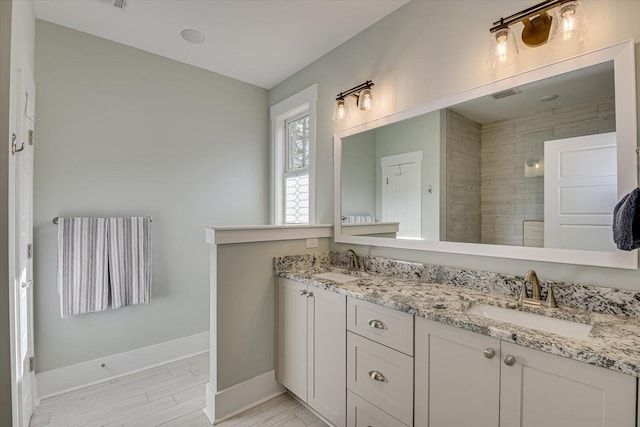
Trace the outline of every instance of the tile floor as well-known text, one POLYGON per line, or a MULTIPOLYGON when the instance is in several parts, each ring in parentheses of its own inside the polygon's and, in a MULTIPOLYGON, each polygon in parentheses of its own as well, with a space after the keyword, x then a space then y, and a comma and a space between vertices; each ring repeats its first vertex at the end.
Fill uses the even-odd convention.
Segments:
MULTIPOLYGON (((205 385, 209 379, 209 354, 205 353, 185 359, 42 400, 31 421, 30 427, 52 427, 133 426, 194 427, 211 425, 202 411, 205 405, 205 385)), ((277 397, 217 425, 223 427, 275 426, 290 427, 323 427, 327 425, 286 393, 277 397)))

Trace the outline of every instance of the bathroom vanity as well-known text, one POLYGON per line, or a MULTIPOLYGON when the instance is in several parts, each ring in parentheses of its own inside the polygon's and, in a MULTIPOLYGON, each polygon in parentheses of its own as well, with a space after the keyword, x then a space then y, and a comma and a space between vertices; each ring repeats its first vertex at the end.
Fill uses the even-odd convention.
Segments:
MULTIPOLYGON (((524 278, 464 269, 375 258, 365 258, 365 271, 349 269, 345 257, 333 253, 275 258, 275 270, 278 280, 277 378, 281 383, 335 426, 524 427, 636 427, 640 358, 640 293, 578 284, 545 282, 541 286, 543 300, 552 288, 559 308, 523 307, 519 302, 524 278)), ((344 244, 637 270, 638 253, 617 250, 610 237, 615 203, 637 186, 635 71, 635 43, 629 41, 544 66, 337 132, 334 136, 334 242, 344 244), (365 215, 378 220, 358 233, 342 218, 365 215), (541 95, 563 93, 556 105, 540 107, 541 95), (397 232, 376 234, 369 228, 398 222, 397 232)))
POLYGON ((637 378, 640 374, 640 326, 636 293, 574 284, 542 282, 543 296, 551 284, 555 287, 559 309, 520 307, 517 296, 523 278, 483 272, 376 258, 365 258, 366 271, 349 271, 338 254, 332 254, 333 265, 300 256, 277 258, 275 266, 278 279, 278 350, 277 380, 335 426, 343 426, 581 426, 636 427, 637 378), (531 319, 509 318, 502 320, 485 307, 530 315, 531 319), (599 301, 587 311, 581 301, 599 301))

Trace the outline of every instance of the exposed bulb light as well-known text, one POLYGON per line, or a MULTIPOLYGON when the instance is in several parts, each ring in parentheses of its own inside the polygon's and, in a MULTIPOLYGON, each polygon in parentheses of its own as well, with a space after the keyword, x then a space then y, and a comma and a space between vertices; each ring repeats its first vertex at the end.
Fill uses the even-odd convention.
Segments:
POLYGON ((508 66, 514 63, 519 53, 512 31, 508 27, 504 27, 497 30, 490 35, 490 42, 488 60, 489 65, 493 68, 504 67, 508 66))
POLYGON ((370 89, 363 89, 360 93, 358 97, 358 107, 360 110, 367 111, 372 109, 373 105, 373 101, 372 94, 370 89))
POLYGON ((582 42, 586 34, 586 20, 583 8, 580 2, 576 1, 570 1, 563 4, 559 7, 552 25, 550 37, 550 43, 556 46, 571 44, 578 44, 582 42))
POLYGON ((367 81, 348 90, 340 93, 337 96, 332 119, 335 123, 349 118, 349 110, 346 102, 349 96, 353 96, 357 99, 356 104, 359 110, 367 111, 373 109, 373 98, 371 89, 374 85, 373 81, 367 80, 367 81))
POLYGON ((586 21, 582 4, 579 0, 546 0, 540 3, 495 22, 489 31, 491 35, 488 59, 488 65, 493 68, 507 66, 513 64, 518 54, 518 48, 510 28, 511 26, 521 22, 524 26, 521 36, 522 43, 529 47, 536 47, 544 45, 548 42, 556 46, 574 50, 567 53, 578 53, 580 44, 583 40, 586 33, 586 21), (555 8, 555 13, 553 17, 547 13, 555 8))
POLYGON ((344 99, 337 99, 332 118, 333 122, 338 122, 349 118, 349 112, 348 107, 344 99))
POLYGON ((188 42, 194 44, 202 44, 206 40, 206 36, 201 32, 197 30, 193 29, 185 29, 180 32, 182 38, 188 42))

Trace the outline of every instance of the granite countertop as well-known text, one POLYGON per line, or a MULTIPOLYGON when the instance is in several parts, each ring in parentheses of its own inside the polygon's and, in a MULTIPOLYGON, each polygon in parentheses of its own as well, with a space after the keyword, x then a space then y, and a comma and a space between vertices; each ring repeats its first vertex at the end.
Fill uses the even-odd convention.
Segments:
POLYGON ((549 353, 588 363, 637 377, 640 377, 640 318, 593 312, 562 306, 556 309, 521 307, 513 296, 489 293, 455 286, 423 282, 416 280, 374 273, 350 271, 333 267, 320 266, 276 271, 276 275, 408 313, 435 321, 549 353), (467 309, 478 304, 487 304, 530 312, 592 325, 590 335, 583 340, 535 330, 466 313, 467 309), (316 274, 330 271, 353 275, 357 280, 341 283, 331 280, 315 277, 316 274))

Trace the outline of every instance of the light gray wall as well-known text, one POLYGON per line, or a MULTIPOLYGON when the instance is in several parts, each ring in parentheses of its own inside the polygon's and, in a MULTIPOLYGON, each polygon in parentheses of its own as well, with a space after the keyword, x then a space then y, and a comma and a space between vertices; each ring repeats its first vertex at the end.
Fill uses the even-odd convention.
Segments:
POLYGON ((286 255, 328 251, 329 245, 329 238, 320 238, 318 248, 305 249, 305 239, 282 241, 219 245, 217 262, 219 267, 218 274, 217 353, 218 357, 217 390, 219 391, 268 371, 275 369, 275 292, 276 280, 273 274, 273 257, 286 255))
POLYGON ((203 227, 208 225, 265 224, 268 216, 268 110, 266 90, 145 52, 42 21, 37 21, 36 64, 37 108, 35 163, 35 336, 39 370, 47 370, 175 339, 209 330, 209 249, 204 240, 203 227), (56 227, 51 223, 54 216, 147 216, 153 217, 153 290, 150 304, 60 319, 56 287, 56 227))
POLYGON ((440 235, 439 221, 440 213, 440 113, 436 111, 421 116, 384 126, 375 130, 376 140, 376 178, 377 214, 380 218, 382 210, 382 174, 381 161, 383 157, 417 151, 422 152, 421 175, 421 187, 422 191, 421 204, 421 231, 423 239, 438 240, 440 235), (432 186, 432 194, 427 191, 428 186, 432 186))
POLYGON ((341 211, 342 215, 370 215, 376 217, 376 221, 380 221, 380 216, 376 212, 376 153, 375 130, 371 130, 342 139, 342 186, 341 211))
POLYGON ((10 181, 9 175, 15 158, 9 155, 9 135, 15 131, 16 104, 18 59, 20 58, 21 64, 33 70, 34 62, 35 19, 31 0, 18 1, 2 0, 0 4, 0 133, 4 147, 0 152, 0 213, 0 407, 0 425, 9 426, 12 422, 10 336, 10 305, 9 287, 15 278, 10 277, 9 236, 9 215, 11 205, 8 192, 10 181))
MULTIPOLYGON (((519 63, 510 70, 494 71, 486 66, 488 27, 498 18, 531 6, 529 1, 480 0, 476 1, 452 0, 448 1, 412 1, 270 90, 270 106, 315 82, 319 84, 317 111, 318 222, 331 222, 333 201, 332 180, 332 137, 335 132, 432 100, 459 92, 504 77, 541 66, 562 58, 547 46, 534 49, 522 49, 519 63), (352 114, 348 122, 336 124, 330 120, 336 94, 368 79, 373 80, 376 109, 373 114, 352 114)), ((425 262, 518 274, 523 274, 527 269, 535 268, 541 278, 600 284, 607 286, 634 289, 640 289, 640 272, 634 271, 459 255, 429 252, 359 247, 363 253, 425 262)), ((589 23, 589 34, 584 48, 589 51, 628 39, 640 40, 640 31, 636 17, 640 15, 640 2, 619 0, 583 0, 589 23)), ((640 71, 640 50, 636 44, 636 67, 640 71)), ((343 249, 343 245, 334 245, 334 249, 343 249)))

